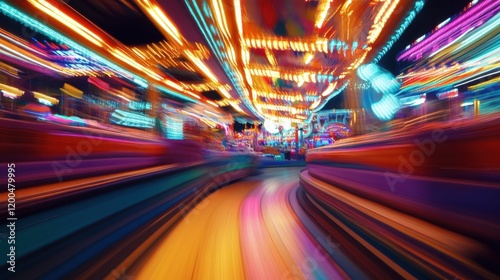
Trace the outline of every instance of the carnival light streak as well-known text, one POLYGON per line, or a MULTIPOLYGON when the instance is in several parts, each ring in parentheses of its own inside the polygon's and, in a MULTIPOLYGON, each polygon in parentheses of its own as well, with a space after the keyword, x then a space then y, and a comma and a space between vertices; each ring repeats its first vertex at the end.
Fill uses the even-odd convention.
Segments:
POLYGON ((413 66, 399 76, 402 81, 401 93, 412 92, 442 91, 476 81, 482 77, 492 76, 500 70, 499 50, 500 40, 500 32, 498 26, 500 22, 500 0, 486 0, 472 4, 464 13, 454 19, 445 22, 432 34, 419 40, 414 46, 405 50, 397 59, 402 60, 417 60, 413 66))
MULTIPOLYGON (((29 4, 50 16, 80 35, 82 37, 92 42, 100 53, 105 52, 110 56, 119 60, 118 64, 122 62, 133 68, 132 73, 124 69, 120 66, 93 52, 96 50, 90 50, 63 35, 58 33, 46 25, 30 18, 18 10, 8 5, 2 1, 0 7, 3 13, 15 19, 48 36, 57 42, 61 42, 82 55, 82 57, 88 58, 98 64, 101 64, 110 69, 103 69, 104 75, 116 75, 129 80, 141 86, 147 86, 147 80, 154 86, 158 88, 163 85, 170 86, 175 83, 176 94, 184 97, 187 95, 195 97, 199 102, 212 106, 199 96, 181 85, 178 81, 173 81, 158 74, 156 69, 144 65, 138 54, 130 49, 117 43, 116 40, 109 40, 109 35, 105 34, 102 36, 91 31, 80 22, 81 16, 77 15, 78 20, 71 17, 56 5, 50 1, 29 0, 29 4)), ((91 75, 102 74, 88 69, 75 69, 60 67, 68 75, 91 75)), ((160 18, 165 22, 166 18, 161 10, 157 7, 154 11, 156 16, 164 15, 160 18)), ((174 26, 170 23, 169 28, 171 34, 180 36, 174 26)), ((49 67, 52 63, 45 58, 41 66, 49 67)), ((202 73, 207 71, 211 74, 208 68, 204 67, 202 73)), ((178 44, 182 45, 180 38, 178 44)), ((51 68, 49 69, 55 72, 55 69, 51 68)), ((208 76, 213 79, 213 75, 208 76)))
POLYGON ((32 4, 40 10, 49 15, 53 18, 57 20, 61 23, 69 27, 73 30, 77 32, 84 38, 90 41, 94 44, 99 47, 103 47, 105 43, 102 38, 95 34, 91 31, 75 20, 59 10, 58 8, 44 0, 27 0, 32 4))
MULTIPOLYGON (((184 54, 196 67, 199 70, 208 78, 209 78, 211 83, 219 84, 219 79, 215 75, 199 57, 192 52, 190 48, 186 45, 185 40, 180 33, 175 25, 168 16, 158 5, 155 1, 145 0, 138 0, 137 2, 141 8, 145 10, 148 15, 150 15, 154 22, 159 25, 162 32, 166 38, 175 40, 180 53, 184 54)), ((199 96, 187 90, 185 86, 182 86, 181 92, 183 92, 195 97, 200 100, 199 96)), ((231 98, 225 89, 222 93, 227 98, 231 98)), ((211 105, 215 105, 207 100, 206 102, 211 105)), ((218 16, 222 16, 219 13, 218 16)), ((171 85, 171 82, 167 83, 171 85)))
POLYGON ((114 71, 120 76, 130 79, 141 78, 125 70, 119 66, 100 56, 65 36, 57 32, 48 26, 30 17, 24 13, 0 0, 0 11, 7 16, 26 25, 27 26, 49 37, 58 42, 62 43, 79 52, 85 57, 88 57, 110 68, 114 71))
MULTIPOLYGON (((250 113, 259 118, 260 114, 251 103, 247 95, 244 93, 249 91, 242 82, 242 75, 236 67, 234 67, 234 60, 230 59, 236 59, 233 46, 227 44, 227 42, 231 41, 230 33, 219 31, 222 26, 223 30, 227 24, 225 21, 226 16, 221 15, 214 18, 211 6, 206 0, 199 4, 196 0, 184 0, 190 12, 204 36, 223 69, 225 70, 239 97, 243 102, 249 111, 243 110, 234 102, 229 102, 229 104, 239 112, 250 113), (208 24, 208 21, 212 22, 214 24, 208 24)), ((222 5, 213 1, 212 5, 221 12, 222 5)))

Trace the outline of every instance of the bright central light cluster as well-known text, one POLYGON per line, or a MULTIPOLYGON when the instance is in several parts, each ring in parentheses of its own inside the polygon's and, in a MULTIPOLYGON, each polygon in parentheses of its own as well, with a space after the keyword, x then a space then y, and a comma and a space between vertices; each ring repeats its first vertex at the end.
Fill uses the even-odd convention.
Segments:
POLYGON ((264 121, 264 126, 265 130, 271 134, 276 134, 281 132, 285 132, 289 131, 292 127, 291 121, 286 121, 286 120, 279 123, 268 119, 264 121))
MULTIPOLYGON (((366 61, 375 57, 377 51, 389 40, 399 37, 399 33, 387 36, 398 28, 389 28, 388 23, 395 16, 399 21, 417 7, 406 1, 392 0, 364 2, 347 0, 339 1, 321 0, 316 3, 294 1, 291 7, 278 7, 275 1, 232 0, 231 2, 223 0, 184 0, 188 5, 200 28, 207 34, 221 34, 222 39, 211 46, 225 70, 233 75, 237 80, 233 82, 242 101, 256 116, 265 118, 270 129, 274 131, 272 123, 306 123, 312 114, 323 108, 329 100, 339 94, 347 87, 354 71, 366 61)), ((377 82, 377 86, 386 86, 377 82)))

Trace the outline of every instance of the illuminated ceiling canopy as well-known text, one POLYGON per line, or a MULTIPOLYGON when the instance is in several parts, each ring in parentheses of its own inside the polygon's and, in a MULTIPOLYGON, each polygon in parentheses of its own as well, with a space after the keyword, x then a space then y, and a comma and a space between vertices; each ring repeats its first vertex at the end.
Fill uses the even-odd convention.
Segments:
MULTIPOLYGON (((234 114, 252 119, 268 119, 280 122, 306 122, 332 98, 346 88, 352 75, 360 65, 377 61, 392 45, 423 5, 423 0, 320 0, 316 1, 298 0, 139 0, 79 1, 29 0, 25 1, 0 1, 2 14, 50 38, 57 46, 41 42, 37 46, 48 55, 38 55, 37 63, 48 65, 63 75, 86 75, 90 76, 113 75, 125 78, 139 85, 156 87, 163 91, 211 107, 231 107, 234 114), (34 19, 27 15, 43 15, 34 19)), ((29 51, 24 47, 26 54, 37 56, 33 50, 29 51)), ((5 44, 15 44, 3 38, 5 44)))
POLYGON ((293 0, 212 0, 185 0, 199 26, 204 32, 207 39, 213 41, 211 49, 217 54, 220 62, 240 80, 235 81, 242 90, 238 92, 243 103, 255 108, 257 116, 275 121, 303 122, 309 120, 312 113, 321 109, 327 101, 341 92, 348 84, 352 73, 362 64, 379 59, 399 36, 423 5, 423 1, 388 0, 384 1, 339 1, 323 0, 315 1, 293 0))

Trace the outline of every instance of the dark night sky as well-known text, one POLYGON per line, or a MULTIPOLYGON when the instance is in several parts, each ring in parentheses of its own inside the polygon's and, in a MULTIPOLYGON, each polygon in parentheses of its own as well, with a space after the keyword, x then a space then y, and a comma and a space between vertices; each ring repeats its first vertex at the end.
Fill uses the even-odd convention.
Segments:
POLYGON ((427 0, 422 10, 408 27, 397 42, 393 46, 390 51, 388 51, 379 63, 380 66, 390 71, 396 76, 400 71, 396 58, 399 53, 407 46, 423 35, 428 33, 434 29, 435 27, 448 18, 460 13, 472 0, 427 0))

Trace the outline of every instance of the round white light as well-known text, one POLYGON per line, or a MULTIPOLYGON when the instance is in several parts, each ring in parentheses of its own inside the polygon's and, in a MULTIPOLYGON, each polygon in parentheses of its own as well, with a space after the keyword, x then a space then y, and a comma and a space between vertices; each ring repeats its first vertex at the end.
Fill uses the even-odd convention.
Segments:
POLYGON ((269 133, 274 134, 278 133, 279 131, 278 125, 273 121, 271 120, 265 120, 264 125, 264 127, 269 133))
POLYGON ((291 120, 285 120, 281 122, 281 124, 283 128, 284 131, 287 131, 291 129, 291 120))

